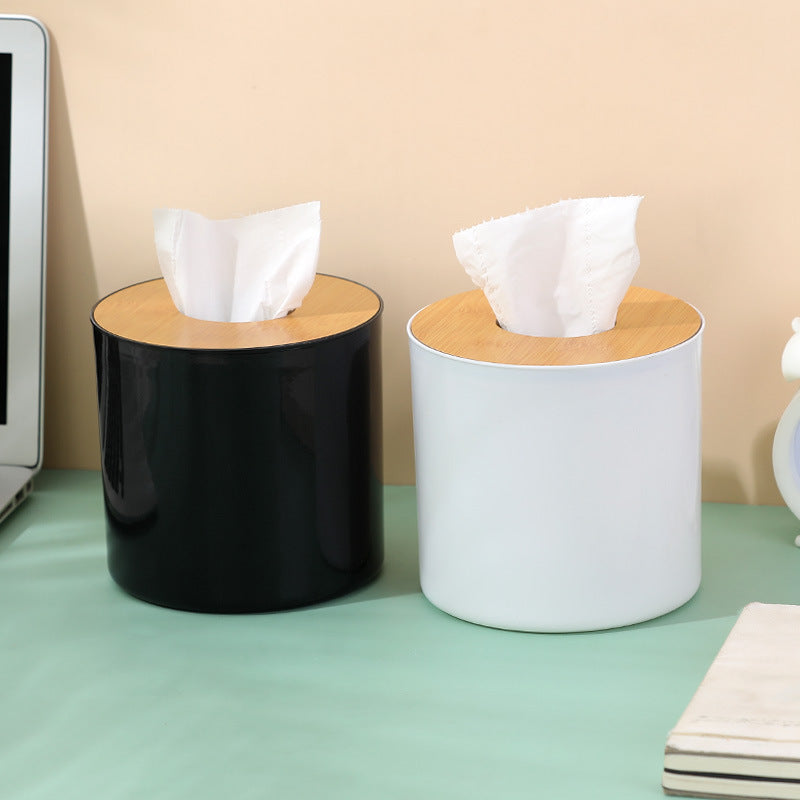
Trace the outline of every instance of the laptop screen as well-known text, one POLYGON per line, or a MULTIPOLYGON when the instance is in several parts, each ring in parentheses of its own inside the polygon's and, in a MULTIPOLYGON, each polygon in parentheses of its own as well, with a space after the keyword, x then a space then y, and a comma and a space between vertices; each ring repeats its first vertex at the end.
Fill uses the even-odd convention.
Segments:
POLYGON ((9 252, 9 201, 10 179, 11 101, 12 57, 11 53, 0 53, 0 425, 5 425, 7 421, 8 347, 9 252))
POLYGON ((0 14, 0 464, 37 469, 41 461, 42 441, 44 283, 46 234, 47 89, 48 57, 47 34, 41 23, 30 17, 0 14))

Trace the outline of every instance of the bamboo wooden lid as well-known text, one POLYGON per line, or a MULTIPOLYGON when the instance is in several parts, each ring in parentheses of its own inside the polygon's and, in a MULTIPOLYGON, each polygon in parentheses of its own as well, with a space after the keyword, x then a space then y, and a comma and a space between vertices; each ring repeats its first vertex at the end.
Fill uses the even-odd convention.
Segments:
POLYGON ((674 347, 696 335, 702 326, 702 318, 694 308, 680 299, 648 289, 631 286, 619 308, 615 327, 608 331, 588 336, 563 338, 535 337, 508 332, 498 325, 493 311, 481 290, 474 290, 449 297, 427 306, 414 316, 411 323, 411 333, 422 344, 447 354, 470 360, 510 365, 543 366, 570 366, 604 363, 646 356, 674 347))
POLYGON ((319 274, 300 307, 283 319, 239 323, 204 321, 183 315, 176 308, 163 279, 155 279, 124 288, 104 298, 94 307, 92 318, 97 326, 114 336, 147 344, 184 349, 220 350, 261 348, 297 344, 341 334, 358 327, 374 318, 381 310, 381 300, 373 291, 362 285, 346 279, 319 274))

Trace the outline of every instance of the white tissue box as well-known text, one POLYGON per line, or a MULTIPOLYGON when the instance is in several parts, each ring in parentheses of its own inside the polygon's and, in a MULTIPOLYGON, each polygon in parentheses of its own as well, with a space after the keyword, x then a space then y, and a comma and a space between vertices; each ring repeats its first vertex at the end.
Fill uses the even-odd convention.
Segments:
POLYGON ((500 329, 482 292, 478 290, 448 298, 422 309, 409 321, 422 592, 434 605, 459 618, 494 627, 533 631, 574 631, 610 628, 653 618, 680 606, 694 595, 700 583, 700 382, 702 317, 693 307, 673 297, 634 286, 620 305, 615 328, 595 335, 570 338, 529 337, 500 329))

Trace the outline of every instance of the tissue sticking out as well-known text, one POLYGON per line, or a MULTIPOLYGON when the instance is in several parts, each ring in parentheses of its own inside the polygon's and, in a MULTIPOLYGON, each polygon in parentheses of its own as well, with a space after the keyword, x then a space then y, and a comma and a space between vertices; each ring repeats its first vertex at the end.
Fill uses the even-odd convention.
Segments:
POLYGON ((249 322, 281 318, 299 306, 314 282, 318 260, 321 222, 320 203, 315 201, 234 219, 210 220, 195 212, 175 209, 156 209, 153 213, 156 250, 162 274, 177 309, 187 316, 210 321, 249 322))
POLYGON ((545 207, 486 222, 455 234, 453 240, 457 258, 477 286, 483 290, 500 325, 510 332, 543 337, 572 337, 596 334, 614 327, 618 307, 629 287, 640 261, 635 232, 636 215, 642 196, 567 199, 545 207))

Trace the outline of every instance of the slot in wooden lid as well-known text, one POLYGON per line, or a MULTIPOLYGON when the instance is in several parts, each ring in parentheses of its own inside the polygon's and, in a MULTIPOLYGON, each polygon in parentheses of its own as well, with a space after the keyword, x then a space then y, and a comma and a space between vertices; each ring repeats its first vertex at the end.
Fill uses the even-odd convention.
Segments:
POLYGON ((155 279, 124 288, 104 298, 94 307, 92 318, 96 325, 113 336, 153 345, 185 349, 220 350, 261 348, 302 343, 343 333, 358 327, 374 318, 381 310, 381 300, 371 289, 352 281, 328 275, 318 275, 300 307, 283 319, 237 323, 205 321, 183 315, 176 308, 163 279, 155 279))
POLYGON ((446 354, 477 361, 510 365, 541 366, 575 366, 625 360, 653 354, 678 345, 696 335, 702 326, 701 315, 685 301, 663 293, 638 287, 630 287, 619 308, 615 327, 608 331, 587 336, 562 338, 536 337, 512 333, 500 327, 483 292, 479 289, 455 295, 429 305, 416 314, 411 323, 411 333, 422 344, 446 354))

